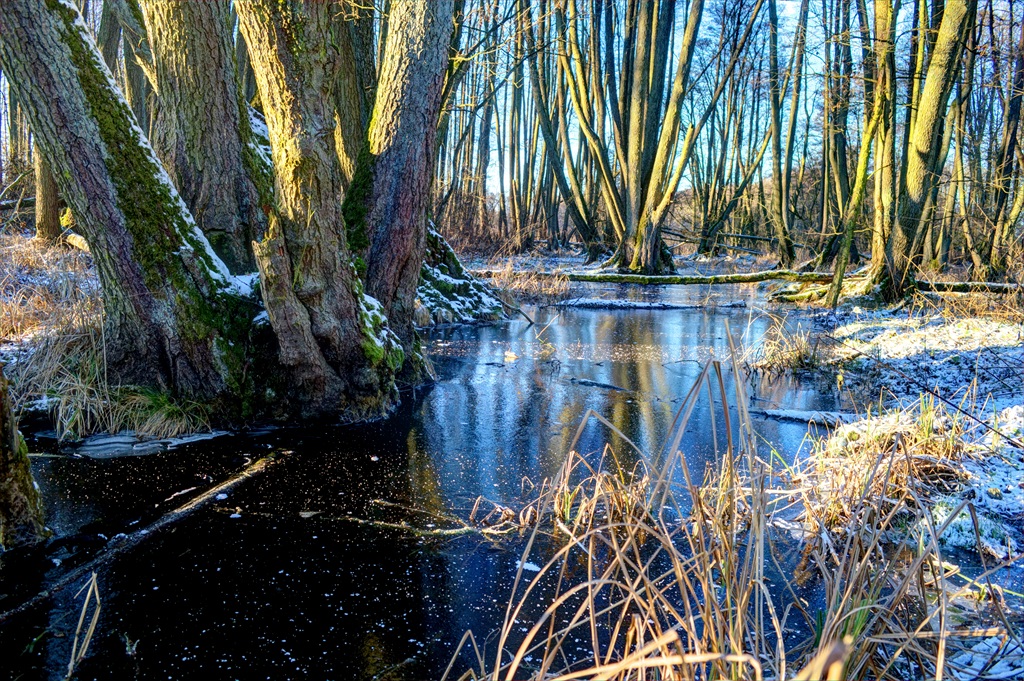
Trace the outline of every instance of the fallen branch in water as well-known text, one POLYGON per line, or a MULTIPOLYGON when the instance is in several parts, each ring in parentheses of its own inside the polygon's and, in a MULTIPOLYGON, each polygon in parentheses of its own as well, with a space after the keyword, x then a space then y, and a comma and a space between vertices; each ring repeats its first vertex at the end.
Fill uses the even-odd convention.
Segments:
MULTIPOLYGON (((806 283, 827 283, 832 281, 832 274, 815 272, 800 272, 792 270, 769 270, 755 272, 712 275, 646 275, 610 272, 523 272, 521 276, 547 277, 564 276, 570 281, 600 283, 615 283, 649 285, 703 285, 746 283, 754 283, 775 280, 782 280, 806 283)), ((475 270, 471 273, 482 278, 490 278, 496 276, 496 272, 492 270, 475 270)), ((515 271, 514 275, 521 274, 515 271)))
POLYGON ((229 491, 242 482, 263 472, 273 464, 281 460, 282 456, 291 452, 282 452, 264 457, 247 466, 241 471, 224 482, 199 495, 183 505, 167 513, 148 526, 123 537, 115 537, 96 557, 65 574, 52 585, 18 606, 0 614, 0 623, 37 606, 96 570, 116 557, 137 546, 150 536, 170 525, 184 518, 213 501, 217 495, 229 491))
POLYGON ((978 292, 999 293, 1012 293, 1024 291, 1024 285, 1013 283, 973 282, 941 282, 917 281, 916 286, 918 290, 925 292, 948 293, 974 293, 978 292))

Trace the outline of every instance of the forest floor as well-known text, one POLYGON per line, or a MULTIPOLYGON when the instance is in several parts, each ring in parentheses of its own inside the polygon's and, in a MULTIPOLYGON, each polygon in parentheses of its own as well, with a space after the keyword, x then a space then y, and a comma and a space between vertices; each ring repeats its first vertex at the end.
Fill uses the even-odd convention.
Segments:
POLYGON ((856 457, 882 461, 890 450, 939 459, 955 483, 923 484, 921 494, 941 522, 964 501, 970 502, 977 514, 977 532, 968 507, 958 513, 942 536, 944 546, 965 549, 981 548, 995 558, 1013 563, 1024 549, 1024 313, 1006 305, 998 296, 948 295, 942 298, 917 296, 896 307, 870 309, 848 302, 835 311, 815 311, 809 330, 795 334, 778 332, 767 337, 751 366, 769 373, 787 372, 812 374, 820 381, 837 386, 850 414, 838 415, 842 423, 814 450, 812 466, 824 469, 824 462, 856 457))

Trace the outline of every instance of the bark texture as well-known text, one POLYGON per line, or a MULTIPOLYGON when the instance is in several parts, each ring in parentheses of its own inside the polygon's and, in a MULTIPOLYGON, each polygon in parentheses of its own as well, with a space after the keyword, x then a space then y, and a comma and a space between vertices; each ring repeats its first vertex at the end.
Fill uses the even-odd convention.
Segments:
POLYGON ((76 6, 60 0, 6 0, 0 4, 0 65, 25 107, 41 149, 93 255, 103 291, 108 363, 112 380, 162 388, 178 394, 210 400, 228 399, 238 393, 237 375, 242 371, 240 356, 252 313, 230 290, 227 270, 209 247, 150 148, 89 34, 76 6))
POLYGON ((264 231, 265 217, 261 209, 257 189, 247 170, 245 159, 247 149, 243 134, 248 131, 247 108, 240 106, 233 46, 231 41, 232 19, 230 0, 142 0, 141 5, 152 50, 159 102, 150 139, 156 152, 190 211, 217 252, 234 272, 252 271, 253 265, 249 244, 264 231))
POLYGON ((355 234, 363 233, 368 244, 366 282, 367 292, 381 303, 393 329, 401 340, 408 354, 412 352, 414 341, 413 316, 416 290, 426 244, 426 212, 435 161, 435 142, 450 41, 454 8, 453 0, 409 0, 392 5, 385 53, 383 57, 369 134, 369 153, 360 161, 372 169, 363 180, 372 178, 372 190, 363 215, 356 211, 350 228, 355 234))
POLYGON ((55 243, 60 239, 62 231, 60 223, 60 201, 57 186, 49 165, 46 161, 37 144, 34 157, 35 193, 35 220, 36 238, 46 243, 55 243))
POLYGON ((338 77, 335 93, 337 123, 335 140, 342 171, 344 189, 348 188, 354 177, 359 156, 366 144, 366 138, 376 94, 377 78, 375 65, 373 15, 373 8, 356 0, 341 0, 336 13, 333 31, 338 48, 338 77))
POLYGON ((394 397, 393 375, 404 359, 375 303, 364 298, 348 246, 340 200, 343 176, 335 145, 335 87, 338 80, 338 62, 326 48, 335 20, 331 3, 292 3, 273 0, 240 0, 236 4, 240 28, 245 37, 269 131, 275 175, 274 204, 266 236, 255 248, 268 317, 278 339, 280 361, 290 374, 291 396, 307 417, 341 412, 353 417, 378 415, 390 407, 394 397))
POLYGON ((42 537, 45 531, 42 520, 43 516, 41 497, 32 477, 26 446, 20 434, 13 414, 7 382, 3 373, 3 365, 0 363, 0 551, 11 548, 16 545, 32 542, 42 537))
POLYGON ((885 295, 890 298, 898 297, 911 285, 914 253, 923 211, 941 170, 940 160, 946 157, 942 148, 943 130, 949 96, 960 68, 964 46, 973 26, 977 7, 976 0, 951 0, 945 4, 940 26, 935 41, 908 142, 903 190, 900 197, 899 212, 886 248, 887 276, 885 295))

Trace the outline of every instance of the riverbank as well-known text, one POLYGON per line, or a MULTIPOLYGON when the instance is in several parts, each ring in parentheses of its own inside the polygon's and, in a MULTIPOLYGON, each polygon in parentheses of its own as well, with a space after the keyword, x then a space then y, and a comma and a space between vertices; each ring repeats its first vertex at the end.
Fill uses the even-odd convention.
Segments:
POLYGON ((949 522, 939 541, 948 548, 982 552, 998 560, 1014 563, 1024 546, 1024 318, 1003 308, 983 314, 964 314, 962 300, 949 305, 904 305, 896 309, 866 309, 853 305, 817 314, 809 328, 787 343, 775 338, 770 353, 760 353, 754 367, 788 367, 811 372, 839 393, 844 411, 864 415, 835 428, 813 451, 806 462, 805 479, 817 488, 821 504, 838 506, 864 488, 861 479, 878 466, 903 465, 903 460, 926 464, 922 469, 906 472, 936 526, 949 522))

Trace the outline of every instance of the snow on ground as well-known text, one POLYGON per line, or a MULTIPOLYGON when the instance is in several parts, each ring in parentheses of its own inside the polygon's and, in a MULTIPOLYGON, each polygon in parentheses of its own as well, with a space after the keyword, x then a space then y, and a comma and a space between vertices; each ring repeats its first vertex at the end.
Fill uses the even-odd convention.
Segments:
MULTIPOLYGON (((939 314, 912 314, 882 310, 866 311, 856 307, 819 320, 826 336, 834 340, 830 362, 837 367, 848 389, 858 393, 860 405, 872 398, 876 405, 880 395, 890 408, 913 408, 923 395, 933 396, 936 404, 962 421, 966 429, 964 436, 969 454, 962 463, 966 479, 957 494, 934 499, 933 518, 943 523, 962 499, 969 499, 978 512, 981 540, 988 553, 1004 558, 1024 547, 1021 531, 1024 527, 1024 323, 1009 319, 981 317, 956 318, 939 314)), ((965 510, 955 518, 942 538, 946 545, 972 549, 976 544, 973 521, 965 510)))
POLYGON ((968 650, 955 655, 949 660, 953 673, 953 678, 962 680, 1015 679, 1024 678, 1024 650, 1009 637, 991 637, 982 640, 968 650))
POLYGON ((866 312, 855 307, 848 313, 836 316, 837 326, 832 333, 834 361, 844 365, 847 376, 862 377, 897 400, 915 399, 926 389, 933 390, 943 397, 958 403, 965 397, 974 398, 980 406, 989 398, 1004 405, 1024 403, 1024 323, 991 318, 948 318, 938 314, 913 316, 885 311, 866 312))

